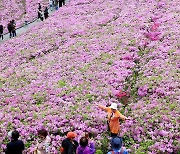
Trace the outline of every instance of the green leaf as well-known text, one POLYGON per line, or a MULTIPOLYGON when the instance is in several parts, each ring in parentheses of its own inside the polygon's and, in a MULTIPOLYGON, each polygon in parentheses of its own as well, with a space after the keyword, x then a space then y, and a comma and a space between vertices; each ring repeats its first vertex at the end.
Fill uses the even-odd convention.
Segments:
POLYGON ((63 80, 59 80, 58 83, 58 87, 61 88, 65 86, 66 86, 66 82, 63 80))

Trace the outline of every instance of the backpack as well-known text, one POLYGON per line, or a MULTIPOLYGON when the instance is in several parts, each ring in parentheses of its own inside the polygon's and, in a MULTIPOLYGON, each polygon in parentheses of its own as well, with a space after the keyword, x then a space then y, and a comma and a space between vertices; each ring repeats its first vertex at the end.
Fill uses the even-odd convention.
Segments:
POLYGON ((60 147, 60 153, 63 154, 64 154, 64 148, 62 147, 60 147))
POLYGON ((123 154, 124 152, 123 147, 120 152, 115 152, 114 150, 110 151, 111 153, 112 154, 123 154))

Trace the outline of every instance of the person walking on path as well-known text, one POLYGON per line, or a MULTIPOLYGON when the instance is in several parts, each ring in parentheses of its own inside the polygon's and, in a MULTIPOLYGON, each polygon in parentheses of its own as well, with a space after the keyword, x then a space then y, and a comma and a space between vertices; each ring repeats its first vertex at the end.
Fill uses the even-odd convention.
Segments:
POLYGON ((49 7, 52 12, 53 9, 53 0, 49 0, 49 7))
POLYGON ((3 25, 0 25, 0 39, 1 37, 3 41, 3 29, 4 31, 3 25))
POLYGON ((44 11, 44 18, 47 19, 49 15, 47 6, 44 11))
POLYGON ((62 0, 59 0, 59 8, 62 7, 62 0))
POLYGON ((8 32, 9 30, 10 36, 9 36, 11 39, 12 35, 12 30, 13 28, 12 21, 10 21, 7 26, 8 32))
POLYGON ((28 16, 26 12, 25 12, 23 17, 24 19, 24 26, 27 26, 28 24, 28 16))
POLYGON ((98 105, 99 108, 107 112, 107 116, 108 122, 107 120, 108 128, 108 129, 111 133, 111 137, 116 136, 117 136, 120 130, 120 124, 119 120, 121 119, 123 120, 127 120, 128 118, 120 113, 117 108, 117 104, 116 103, 112 103, 110 107, 106 107, 101 105, 98 105))
POLYGON ((65 5, 65 0, 59 0, 59 7, 62 7, 62 5, 65 5))
POLYGON ((106 154, 117 154, 115 153, 120 154, 128 154, 127 150, 124 148, 122 148, 122 146, 123 142, 121 137, 115 136, 117 137, 114 137, 112 138, 110 144, 111 142, 111 146, 112 150, 111 150, 106 154))
POLYGON ((63 5, 65 5, 65 0, 62 0, 63 5))
POLYGON ((40 3, 38 3, 38 9, 42 9, 42 7, 40 3))
POLYGON ((77 135, 76 133, 72 132, 68 132, 67 134, 67 138, 62 141, 62 144, 61 153, 66 154, 76 154, 76 150, 79 144, 78 143, 76 140, 74 140, 77 135))
POLYGON ((43 20, 43 13, 41 9, 38 9, 38 20, 39 18, 42 22, 43 20))
POLYGON ((57 11, 58 9, 58 0, 54 0, 54 6, 57 11))
POLYGON ((38 20, 39 18, 42 22, 43 21, 43 17, 42 8, 40 3, 38 3, 39 7, 38 5, 38 20))
POLYGON ((22 152, 24 149, 24 145, 23 141, 19 140, 18 141, 19 136, 19 132, 15 130, 16 131, 14 131, 10 134, 11 136, 11 142, 7 144, 7 150, 6 148, 5 154, 22 154, 22 152))
POLYGON ((15 20, 13 20, 11 21, 12 25, 12 37, 15 37, 16 35, 16 25, 15 20))

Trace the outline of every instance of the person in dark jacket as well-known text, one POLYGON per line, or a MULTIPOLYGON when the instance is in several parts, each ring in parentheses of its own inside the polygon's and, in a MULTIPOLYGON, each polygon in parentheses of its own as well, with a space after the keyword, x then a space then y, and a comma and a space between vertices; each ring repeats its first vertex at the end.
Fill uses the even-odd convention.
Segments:
POLYGON ((59 0, 59 8, 62 7, 62 0, 59 0))
POLYGON ((41 9, 38 9, 38 20, 39 18, 42 22, 43 20, 43 13, 41 9))
POLYGON ((19 136, 19 132, 15 130, 15 131, 12 132, 11 138, 11 142, 7 144, 7 148, 5 152, 5 154, 22 154, 22 152, 24 149, 24 145, 23 141, 19 140, 18 141, 19 136))
POLYGON ((62 152, 65 154, 76 154, 76 150, 78 146, 79 145, 77 141, 73 139, 78 135, 76 133, 72 132, 68 132, 67 134, 67 138, 62 141, 62 147, 64 151, 62 152))
POLYGON ((10 39, 12 36, 12 30, 13 28, 12 21, 10 21, 7 26, 7 28, 10 34, 10 39))
POLYGON ((16 25, 15 20, 13 20, 11 21, 12 27, 12 36, 15 37, 16 35, 16 25))
POLYGON ((59 7, 62 7, 62 5, 65 5, 65 0, 59 0, 59 7))
POLYGON ((65 0, 62 0, 63 5, 65 5, 65 0))
POLYGON ((44 11, 44 18, 47 19, 49 14, 48 12, 48 8, 46 7, 44 11))
POLYGON ((3 41, 3 25, 0 25, 0 39, 1 37, 3 41))
POLYGON ((38 3, 38 9, 42 9, 42 7, 40 3, 38 3))
POLYGON ((38 3, 38 19, 41 19, 42 21, 42 8, 40 3, 38 3))

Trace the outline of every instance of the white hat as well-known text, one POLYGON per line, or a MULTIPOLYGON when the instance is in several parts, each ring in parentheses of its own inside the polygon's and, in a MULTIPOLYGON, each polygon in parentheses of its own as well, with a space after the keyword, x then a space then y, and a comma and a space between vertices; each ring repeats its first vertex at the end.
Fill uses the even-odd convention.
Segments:
POLYGON ((118 110, 117 109, 117 104, 116 103, 112 103, 110 107, 112 109, 118 110))
POLYGON ((13 131, 12 130, 8 132, 8 136, 11 137, 12 137, 12 133, 13 131))

